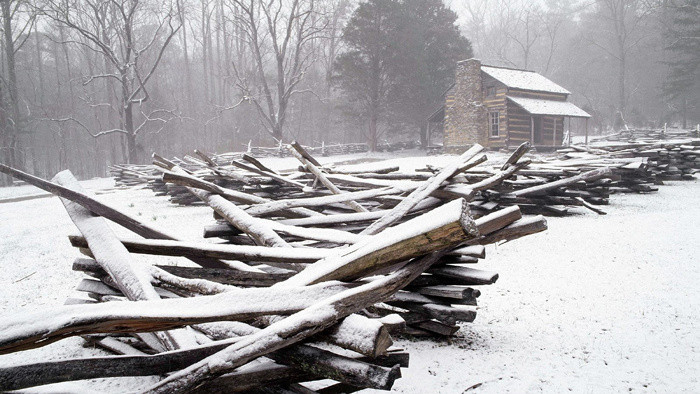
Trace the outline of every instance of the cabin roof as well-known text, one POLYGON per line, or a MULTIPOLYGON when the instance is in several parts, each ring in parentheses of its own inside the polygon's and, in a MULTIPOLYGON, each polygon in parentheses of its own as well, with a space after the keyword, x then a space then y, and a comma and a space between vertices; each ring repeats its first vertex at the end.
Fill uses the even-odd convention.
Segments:
POLYGON ((570 94, 570 92, 547 78, 533 71, 513 69, 489 66, 482 66, 481 70, 488 75, 510 88, 546 92, 565 94, 570 94))
POLYGON ((590 115, 572 103, 565 101, 561 101, 537 99, 507 96, 507 98, 527 112, 533 115, 539 115, 560 116, 586 118, 590 118, 590 115))

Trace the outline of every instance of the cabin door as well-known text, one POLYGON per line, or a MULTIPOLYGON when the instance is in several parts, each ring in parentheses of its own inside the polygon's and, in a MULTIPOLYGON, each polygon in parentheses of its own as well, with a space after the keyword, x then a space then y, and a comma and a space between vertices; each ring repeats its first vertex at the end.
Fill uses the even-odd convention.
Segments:
POLYGON ((542 126, 542 117, 538 116, 533 116, 531 126, 531 137, 533 145, 542 143, 542 137, 543 133, 542 126))

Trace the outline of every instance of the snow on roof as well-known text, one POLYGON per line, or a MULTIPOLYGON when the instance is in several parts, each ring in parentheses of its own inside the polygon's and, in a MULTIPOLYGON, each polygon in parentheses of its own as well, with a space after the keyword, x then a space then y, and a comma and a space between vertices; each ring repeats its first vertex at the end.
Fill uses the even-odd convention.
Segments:
POLYGON ((547 100, 516 97, 507 96, 507 98, 527 112, 534 115, 541 115, 562 116, 575 117, 590 118, 590 115, 570 102, 564 101, 547 100))
POLYGON ((487 66, 482 66, 481 70, 490 76, 509 87, 519 89, 567 94, 570 94, 570 92, 547 78, 533 71, 511 69, 487 66))

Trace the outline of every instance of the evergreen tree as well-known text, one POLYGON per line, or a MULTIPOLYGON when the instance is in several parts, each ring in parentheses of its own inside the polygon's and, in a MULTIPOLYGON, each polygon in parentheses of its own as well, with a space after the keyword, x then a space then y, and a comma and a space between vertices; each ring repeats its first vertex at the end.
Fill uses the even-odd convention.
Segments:
POLYGON ((395 71, 399 88, 395 102, 397 106, 395 114, 408 123, 415 130, 420 132, 421 145, 425 147, 427 140, 427 118, 442 102, 442 94, 454 82, 456 62, 473 57, 470 41, 460 34, 456 14, 445 6, 442 0, 402 0, 401 5, 401 16, 399 27, 399 48, 395 71))
POLYGON ((398 31, 397 18, 399 3, 393 0, 370 0, 357 8, 343 31, 342 39, 348 50, 337 58, 335 69, 337 83, 360 116, 369 122, 367 139, 372 151, 376 150, 379 135, 378 130, 378 123, 387 110, 390 91, 394 86, 395 76, 391 69, 397 57, 396 35, 398 31))
POLYGON ((468 40, 460 35, 456 22, 457 16, 443 4, 442 0, 369 0, 358 7, 349 21, 343 33, 343 40, 348 50, 337 59, 335 80, 359 116, 368 123, 368 140, 372 150, 376 149, 379 136, 377 123, 390 120, 394 125, 406 125, 421 133, 421 141, 425 142, 425 119, 439 104, 443 92, 454 80, 454 70, 457 61, 472 56, 471 46, 468 40))

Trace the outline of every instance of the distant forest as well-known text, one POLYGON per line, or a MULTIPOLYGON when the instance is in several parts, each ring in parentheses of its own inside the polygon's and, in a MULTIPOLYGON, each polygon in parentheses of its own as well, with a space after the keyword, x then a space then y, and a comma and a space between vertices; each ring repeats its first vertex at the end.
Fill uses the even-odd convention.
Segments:
POLYGON ((602 0, 580 1, 554 0, 367 0, 0 0, 3 35, 0 41, 0 161, 46 177, 68 167, 80 177, 104 176, 110 163, 147 163, 152 151, 169 157, 196 149, 212 152, 241 151, 249 144, 267 147, 294 140, 307 144, 392 141, 403 140, 425 141, 425 118, 441 104, 441 93, 453 82, 455 62, 473 56, 488 64, 535 70, 573 92, 570 100, 593 115, 591 130, 601 132, 629 127, 661 127, 665 124, 691 128, 700 120, 700 0, 602 0))

